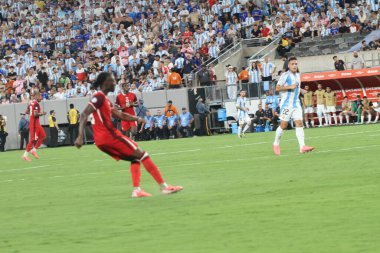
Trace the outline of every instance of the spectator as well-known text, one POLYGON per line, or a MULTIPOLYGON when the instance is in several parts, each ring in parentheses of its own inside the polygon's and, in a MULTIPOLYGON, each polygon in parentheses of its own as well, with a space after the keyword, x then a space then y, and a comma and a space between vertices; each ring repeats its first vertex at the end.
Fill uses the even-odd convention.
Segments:
POLYGON ((169 75, 168 80, 169 88, 172 89, 176 89, 181 87, 182 79, 180 75, 174 70, 172 69, 170 74, 169 75))
POLYGON ((69 106, 70 108, 68 112, 67 117, 69 125, 70 143, 73 146, 76 139, 78 135, 79 122, 79 118, 80 114, 78 110, 76 108, 75 110, 74 104, 70 104, 69 106))
POLYGON ((0 152, 5 152, 5 149, 6 139, 8 135, 8 133, 6 131, 6 127, 5 129, 6 123, 6 118, 2 115, 0 115, 0 152))
POLYGON ((143 140, 149 140, 154 139, 155 128, 154 127, 155 122, 155 118, 151 115, 149 110, 147 110, 146 113, 145 117, 144 115, 145 122, 141 124, 140 131, 139 131, 141 136, 143 140))
POLYGON ((163 115, 162 114, 161 110, 158 109, 157 111, 157 115, 154 117, 155 123, 155 135, 157 140, 166 138, 167 124, 167 120, 165 116, 163 115))
POLYGON ((211 79, 210 72, 205 64, 203 64, 202 67, 202 69, 197 73, 198 83, 199 86, 207 86, 211 85, 211 79))
POLYGON ((55 111, 53 110, 50 111, 50 115, 48 118, 50 133, 50 147, 56 147, 58 143, 58 131, 60 130, 58 126, 57 120, 55 116, 55 111))
POLYGON ((353 69, 360 69, 364 68, 364 61, 360 56, 359 58, 358 52, 355 51, 353 54, 354 58, 352 60, 352 64, 351 62, 352 68, 353 69))
POLYGON ((365 40, 364 39, 361 43, 361 48, 360 49, 361 51, 365 51, 369 50, 369 48, 365 40))
POLYGON ((242 67, 242 69, 240 73, 239 74, 239 79, 241 82, 241 86, 243 90, 248 90, 248 89, 249 75, 248 70, 244 67, 242 67))
POLYGON ((273 78, 273 74, 275 73, 276 69, 275 65, 273 63, 269 62, 269 57, 266 56, 264 59, 264 63, 262 65, 262 80, 264 83, 264 91, 269 91, 270 87, 270 83, 272 82, 273 78))
POLYGON ((264 116, 265 118, 265 111, 263 109, 261 104, 259 104, 258 107, 258 109, 255 114, 254 122, 256 125, 263 126, 265 123, 264 116))
POLYGON ((20 150, 23 150, 24 148, 24 144, 25 142, 25 147, 29 141, 29 119, 28 121, 25 117, 25 113, 20 113, 20 120, 18 126, 18 131, 20 138, 20 150))
POLYGON ((342 71, 347 69, 346 65, 343 60, 340 59, 336 56, 333 57, 335 69, 338 71, 342 71))
POLYGON ((169 110, 168 113, 169 113, 169 117, 167 117, 168 126, 169 136, 170 139, 173 139, 177 137, 177 132, 178 120, 178 116, 173 112, 175 111, 169 110))
POLYGON ((238 77, 236 73, 236 72, 233 71, 233 67, 232 66, 228 66, 228 70, 225 76, 227 88, 227 92, 228 98, 232 100, 236 99, 237 93, 237 85, 238 77))
POLYGON ((268 107, 264 110, 271 109, 269 110, 273 110, 272 114, 274 115, 274 110, 275 110, 278 104, 279 104, 278 99, 278 97, 277 96, 273 94, 273 90, 269 90, 269 93, 265 100, 265 106, 268 107))
POLYGON ((182 108, 182 112, 179 116, 179 132, 180 132, 182 137, 193 137, 192 124, 194 120, 194 119, 191 113, 187 111, 185 107, 182 108))
POLYGON ((167 104, 164 111, 166 117, 168 118, 170 115, 170 111, 171 111, 176 115, 178 115, 178 111, 176 107, 173 104, 172 100, 169 100, 167 103, 167 104))

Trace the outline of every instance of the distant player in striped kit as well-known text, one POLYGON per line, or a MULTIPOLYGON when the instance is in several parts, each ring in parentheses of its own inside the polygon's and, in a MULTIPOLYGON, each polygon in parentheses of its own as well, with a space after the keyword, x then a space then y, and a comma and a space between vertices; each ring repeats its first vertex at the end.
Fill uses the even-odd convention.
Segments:
POLYGON ((248 114, 249 110, 248 105, 248 100, 246 97, 246 91, 241 89, 240 94, 240 95, 237 99, 236 105, 237 111, 237 116, 239 125, 238 130, 238 138, 244 137, 245 136, 245 132, 248 130, 251 125, 251 119, 248 114))
POLYGON ((298 62, 296 57, 291 57, 288 61, 288 66, 289 70, 281 75, 276 87, 276 91, 280 92, 281 97, 280 110, 280 118, 281 122, 280 126, 276 130, 275 140, 273 145, 274 155, 280 155, 280 139, 284 130, 287 128, 289 119, 293 119, 296 127, 296 135, 299 143, 300 149, 300 153, 304 153, 312 151, 314 148, 305 145, 304 138, 303 119, 303 115, 301 106, 301 102, 299 96, 302 91, 303 95, 306 91, 300 88, 301 84, 300 75, 298 72, 298 62))

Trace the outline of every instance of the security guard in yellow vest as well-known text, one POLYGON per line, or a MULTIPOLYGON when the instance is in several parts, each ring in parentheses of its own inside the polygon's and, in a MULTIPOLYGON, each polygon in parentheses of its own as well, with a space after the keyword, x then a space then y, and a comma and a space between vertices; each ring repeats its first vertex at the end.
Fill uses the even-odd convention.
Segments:
POLYGON ((50 137, 50 147, 56 147, 58 143, 58 133, 59 129, 56 118, 55 117, 55 111, 53 110, 50 111, 50 115, 48 118, 49 123, 50 137))
POLYGON ((71 145, 74 145, 74 141, 75 141, 78 135, 79 124, 79 120, 80 114, 78 110, 74 108, 74 104, 70 104, 70 109, 67 115, 68 120, 69 124, 69 128, 70 140, 71 145))

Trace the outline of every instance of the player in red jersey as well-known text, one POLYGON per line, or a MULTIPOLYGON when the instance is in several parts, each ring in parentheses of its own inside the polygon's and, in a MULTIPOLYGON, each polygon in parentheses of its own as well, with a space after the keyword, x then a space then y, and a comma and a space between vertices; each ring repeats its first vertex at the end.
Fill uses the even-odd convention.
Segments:
POLYGON ((46 134, 39 121, 39 117, 46 115, 46 112, 41 112, 41 108, 39 104, 42 98, 40 92, 36 91, 34 93, 34 98, 29 105, 27 109, 26 113, 30 115, 29 130, 30 135, 29 142, 26 147, 26 150, 23 156, 22 155, 23 160, 30 162, 31 161, 27 154, 31 153, 35 158, 40 159, 36 151, 43 143, 46 138, 46 134))
POLYGON ((112 123, 111 116, 126 121, 136 121, 143 124, 144 119, 122 112, 113 107, 111 103, 105 95, 109 92, 113 92, 115 87, 115 80, 112 74, 104 72, 99 74, 93 85, 96 89, 100 88, 100 91, 95 93, 85 110, 81 113, 78 137, 75 142, 76 147, 80 148, 83 144, 84 129, 89 115, 92 114, 93 118, 92 122, 94 138, 95 143, 100 150, 108 154, 116 160, 125 160, 131 162, 130 172, 131 171, 133 187, 132 197, 148 197, 152 195, 140 189, 140 178, 141 176, 140 163, 142 163, 146 169, 160 186, 162 193, 169 194, 177 192, 184 188, 180 186, 173 186, 167 185, 163 179, 159 170, 146 151, 141 150, 135 142, 115 128, 112 123))
MULTIPOLYGON (((118 95, 116 99, 115 106, 116 107, 124 112, 129 114, 133 116, 136 116, 135 112, 134 107, 138 106, 137 99, 136 95, 134 93, 130 92, 129 93, 130 86, 129 88, 129 84, 124 84, 123 87, 123 92, 118 95)), ((123 121, 122 119, 121 124, 121 128, 123 132, 126 132, 126 135, 129 136, 131 135, 134 136, 136 132, 137 126, 137 122, 135 121, 123 121)))

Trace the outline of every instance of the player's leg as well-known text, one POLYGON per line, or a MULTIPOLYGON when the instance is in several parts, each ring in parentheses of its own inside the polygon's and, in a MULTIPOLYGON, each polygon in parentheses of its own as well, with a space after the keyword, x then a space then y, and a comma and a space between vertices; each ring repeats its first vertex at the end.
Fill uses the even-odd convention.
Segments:
POLYGON ((42 126, 38 126, 36 130, 37 141, 36 142, 34 146, 30 152, 36 159, 39 159, 39 157, 37 153, 37 149, 43 144, 46 138, 46 134, 42 126))
POLYGON ((317 105, 317 112, 319 123, 319 127, 322 127, 323 126, 322 117, 323 112, 322 107, 324 105, 317 105))
POLYGON ((357 121, 356 124, 359 124, 361 119, 362 113, 362 109, 360 108, 358 108, 355 113, 356 113, 357 117, 357 121))
POLYGON ((372 114, 371 110, 368 110, 367 113, 367 124, 371 123, 372 118, 372 114))
POLYGON ((366 110, 362 110, 361 118, 360 116, 361 122, 359 123, 364 124, 364 120, 367 113, 368 115, 368 111, 366 110))
POLYGON ((281 108, 280 114, 280 118, 281 122, 277 129, 276 128, 275 138, 273 146, 273 150, 275 155, 280 155, 280 140, 282 136, 285 129, 287 129, 288 125, 288 122, 290 119, 291 112, 289 108, 283 107, 285 108, 281 108))
POLYGON ((302 111, 300 108, 296 108, 291 112, 290 116, 294 121, 295 125, 296 135, 299 145, 300 149, 300 153, 304 153, 312 151, 314 148, 305 145, 304 136, 304 128, 302 118, 302 111))
POLYGON ((340 112, 342 113, 339 113, 339 117, 340 125, 343 125, 343 120, 344 112, 340 112))
POLYGON ((376 115, 375 120, 371 123, 377 123, 378 120, 380 115, 380 112, 376 111, 376 115))
POLYGON ((34 127, 31 127, 29 130, 29 135, 30 135, 28 143, 27 143, 25 151, 22 157, 23 160, 30 162, 31 160, 28 156, 32 149, 35 143, 37 137, 36 136, 36 132, 34 127))
POLYGON ((181 186, 171 186, 166 183, 163 178, 161 174, 161 173, 156 165, 152 160, 147 152, 144 151, 139 148, 138 148, 133 152, 133 157, 134 157, 140 161, 144 166, 148 173, 153 177, 156 182, 160 187, 163 194, 169 194, 177 192, 182 190, 184 188, 181 186))
POLYGON ((251 124, 251 119, 248 114, 245 116, 244 123, 245 121, 245 125, 242 132, 242 135, 245 136, 246 131, 250 128, 251 124))

